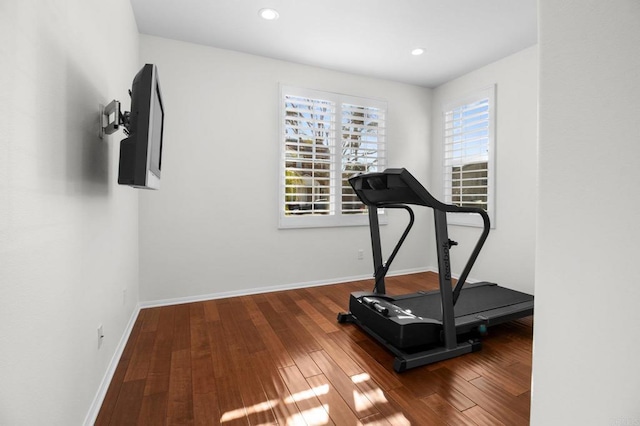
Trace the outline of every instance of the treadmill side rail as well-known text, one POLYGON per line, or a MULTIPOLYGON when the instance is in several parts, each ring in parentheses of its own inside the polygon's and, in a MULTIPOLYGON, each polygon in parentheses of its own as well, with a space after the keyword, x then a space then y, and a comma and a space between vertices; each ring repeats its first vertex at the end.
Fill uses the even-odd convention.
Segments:
POLYGON ((462 355, 478 351, 480 350, 482 345, 479 340, 472 340, 460 343, 452 349, 447 349, 443 347, 438 347, 428 351, 409 354, 405 354, 404 356, 397 356, 394 361, 394 370, 399 373, 409 369, 426 365, 456 357, 462 355))
POLYGON ((499 307, 485 311, 480 314, 473 314, 456 318, 456 329, 459 334, 469 332, 476 329, 480 323, 484 323, 488 327, 508 322, 533 315, 534 311, 534 305, 533 300, 528 302, 524 302, 508 306, 499 307))

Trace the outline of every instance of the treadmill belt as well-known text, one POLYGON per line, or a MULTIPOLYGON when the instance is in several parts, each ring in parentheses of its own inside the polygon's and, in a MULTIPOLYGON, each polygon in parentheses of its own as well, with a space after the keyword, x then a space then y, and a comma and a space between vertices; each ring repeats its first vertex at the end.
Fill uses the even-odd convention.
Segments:
MULTIPOLYGON (((482 285, 475 287, 464 288, 461 292, 454 309, 455 318, 483 312, 492 309, 516 304, 533 300, 533 296, 513 290, 495 285, 482 285)), ((404 310, 410 310, 413 315, 432 318, 442 322, 441 301, 440 292, 426 294, 416 294, 406 298, 396 299, 393 303, 404 310)))

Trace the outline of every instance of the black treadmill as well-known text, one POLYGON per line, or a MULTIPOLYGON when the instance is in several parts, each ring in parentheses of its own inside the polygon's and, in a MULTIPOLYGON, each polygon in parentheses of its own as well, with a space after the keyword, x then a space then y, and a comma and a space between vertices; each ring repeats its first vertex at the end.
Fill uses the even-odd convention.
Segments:
POLYGON ((372 292, 355 292, 351 294, 349 304, 350 312, 338 314, 338 323, 355 323, 395 354, 394 370, 398 372, 480 350, 481 342, 477 337, 486 332, 487 327, 531 315, 534 307, 534 296, 506 288, 493 283, 483 282, 465 285, 466 280, 489 233, 490 225, 488 214, 483 209, 444 204, 435 199, 405 168, 399 169, 388 169, 380 173, 361 174, 348 180, 360 199, 368 208, 374 266, 374 287, 372 292), (385 295, 385 278, 390 266, 414 223, 414 214, 409 205, 418 205, 432 208, 434 213, 439 275, 439 290, 396 296, 385 295), (447 213, 469 213, 481 215, 484 224, 482 232, 454 288, 451 281, 450 248, 458 244, 448 238, 447 213), (378 216, 378 208, 406 210, 409 216, 409 223, 385 264, 383 264, 378 216))

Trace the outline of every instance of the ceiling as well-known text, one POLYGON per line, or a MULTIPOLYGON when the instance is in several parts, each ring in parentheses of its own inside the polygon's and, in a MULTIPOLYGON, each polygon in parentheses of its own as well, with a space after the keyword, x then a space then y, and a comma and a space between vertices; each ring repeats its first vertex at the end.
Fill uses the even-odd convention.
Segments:
POLYGON ((216 47, 298 63, 428 87, 435 87, 445 82, 535 44, 537 40, 537 0, 210 0, 130 0, 140 33, 216 47), (279 20, 264 21, 257 13, 263 8, 273 8, 279 12, 279 20), (419 46, 426 51, 422 56, 412 56, 410 52, 419 46))

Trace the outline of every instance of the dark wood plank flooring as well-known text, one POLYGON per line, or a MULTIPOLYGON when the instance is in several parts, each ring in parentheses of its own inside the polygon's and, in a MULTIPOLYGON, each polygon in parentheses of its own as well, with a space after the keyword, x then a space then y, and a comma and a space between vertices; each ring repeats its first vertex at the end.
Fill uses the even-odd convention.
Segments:
MULTIPOLYGON (((397 374, 392 370, 393 356, 354 325, 336 323, 337 312, 347 310, 350 291, 371 290, 372 280, 147 309, 141 311, 119 363, 98 416, 96 425, 305 425, 527 425, 529 420, 532 337, 532 317, 493 327, 483 341, 483 349, 479 352, 397 374)), ((387 278, 388 293, 399 294, 437 287, 437 276, 431 272, 387 278)))

